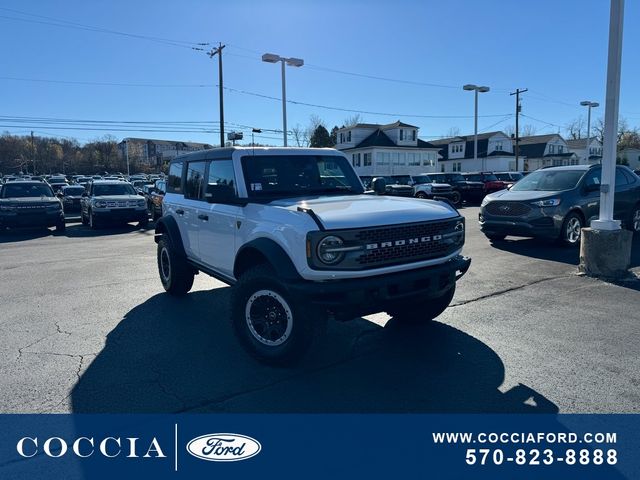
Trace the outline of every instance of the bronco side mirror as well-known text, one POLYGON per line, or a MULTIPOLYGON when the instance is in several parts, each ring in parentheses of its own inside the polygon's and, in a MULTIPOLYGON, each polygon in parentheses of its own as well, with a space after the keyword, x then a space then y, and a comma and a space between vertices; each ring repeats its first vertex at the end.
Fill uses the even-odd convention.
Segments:
POLYGON ((380 177, 377 177, 372 180, 372 185, 371 183, 372 188, 377 195, 382 195, 386 193, 386 183, 385 179, 380 177))

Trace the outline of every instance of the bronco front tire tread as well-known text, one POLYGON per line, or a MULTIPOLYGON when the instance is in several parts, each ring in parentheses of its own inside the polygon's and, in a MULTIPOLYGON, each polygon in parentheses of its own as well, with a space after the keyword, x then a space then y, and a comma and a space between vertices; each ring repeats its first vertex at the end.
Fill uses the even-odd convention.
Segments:
POLYGON ((278 279, 272 267, 267 264, 260 264, 248 270, 242 274, 232 289, 231 300, 231 318, 233 330, 242 346, 255 358, 261 362, 273 365, 289 365, 294 364, 305 354, 317 333, 321 330, 326 318, 310 309, 303 309, 299 301, 292 296, 278 279), (273 294, 269 300, 284 313, 278 321, 285 322, 285 331, 282 335, 286 335, 286 339, 281 341, 282 336, 271 345, 266 344, 264 339, 260 341, 260 336, 252 322, 250 313, 254 304, 255 295, 262 292, 262 296, 269 296, 269 291, 273 294), (286 322, 292 322, 288 328, 286 322))

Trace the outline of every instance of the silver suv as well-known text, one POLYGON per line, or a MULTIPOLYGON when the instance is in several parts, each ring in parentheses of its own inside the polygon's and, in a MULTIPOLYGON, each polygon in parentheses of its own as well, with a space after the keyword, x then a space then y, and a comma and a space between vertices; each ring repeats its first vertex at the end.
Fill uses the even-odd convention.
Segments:
POLYGON ((461 256, 465 235, 465 222, 456 209, 443 202, 367 194, 345 155, 333 149, 257 148, 226 148, 199 152, 176 158, 170 164, 162 216, 156 223, 157 258, 160 280, 167 293, 183 295, 191 289, 196 273, 203 272, 233 286, 231 313, 235 333, 247 350, 262 361, 273 363, 290 362, 300 357, 328 318, 343 320, 383 311, 405 322, 429 321, 442 313, 454 296, 456 281, 469 269, 470 259, 461 256))

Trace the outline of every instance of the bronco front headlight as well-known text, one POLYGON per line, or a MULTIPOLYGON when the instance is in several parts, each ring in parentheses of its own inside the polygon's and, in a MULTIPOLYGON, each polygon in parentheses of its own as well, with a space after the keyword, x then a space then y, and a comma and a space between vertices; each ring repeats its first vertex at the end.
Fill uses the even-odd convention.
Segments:
POLYGON ((99 201, 95 201, 93 205, 97 208, 105 208, 107 207, 107 203, 106 201, 98 200, 99 201))
POLYGON ((146 206, 146 204, 145 200, 138 200, 137 202, 137 206, 142 207, 146 206))
POLYGON ((487 205, 490 201, 490 199, 486 196, 485 196, 482 201, 481 203, 481 207, 483 207, 487 205))
POLYGON ((340 262, 344 257, 344 252, 342 248, 344 243, 342 239, 337 236, 331 235, 323 238, 319 243, 317 247, 317 253, 318 257, 323 263, 331 265, 340 262))

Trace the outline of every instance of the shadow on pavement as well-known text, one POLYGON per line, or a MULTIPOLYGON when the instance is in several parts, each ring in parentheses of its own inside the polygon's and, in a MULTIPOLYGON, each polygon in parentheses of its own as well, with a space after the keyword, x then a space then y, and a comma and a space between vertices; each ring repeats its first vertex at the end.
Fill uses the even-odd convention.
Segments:
MULTIPOLYGON (((492 242, 492 246, 497 249, 519 255, 545 260, 579 266, 579 247, 574 248, 561 246, 550 241, 535 239, 516 239, 508 236, 505 240, 492 242)), ((633 240, 631 255, 631 268, 635 268, 640 266, 640 235, 636 234, 633 240)))
POLYGON ((67 226, 64 235, 75 238, 96 237, 125 234, 133 232, 148 232, 154 228, 151 223, 145 227, 139 227, 135 222, 130 224, 118 224, 104 225, 97 229, 92 229, 88 226, 80 224, 71 225, 67 226))
POLYGON ((524 238, 518 238, 508 237, 504 240, 490 242, 494 248, 518 255, 550 261, 575 265, 579 265, 579 247, 565 247, 548 240, 524 238))
POLYGON ((557 406, 523 384, 503 393, 498 389, 504 381, 504 365, 496 353, 483 343, 459 330, 438 322, 418 327, 409 327, 391 319, 384 328, 362 319, 342 324, 331 323, 326 336, 297 367, 274 368, 261 365, 249 357, 239 346, 230 329, 228 304, 230 288, 221 288, 208 291, 197 291, 181 299, 158 294, 130 311, 107 337, 106 343, 76 384, 71 395, 73 413, 132 412, 246 412, 265 413, 410 412, 526 412, 557 413, 557 406))
POLYGON ((33 228, 0 230, 0 244, 20 242, 43 238, 53 236, 75 238, 95 237, 104 236, 125 234, 135 232, 153 234, 154 224, 150 222, 146 227, 138 227, 136 223, 128 224, 118 224, 106 225, 95 230, 80 223, 72 224, 67 224, 65 231, 61 232, 56 231, 55 228, 33 228))

